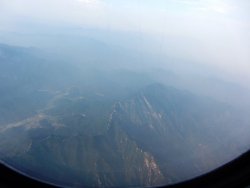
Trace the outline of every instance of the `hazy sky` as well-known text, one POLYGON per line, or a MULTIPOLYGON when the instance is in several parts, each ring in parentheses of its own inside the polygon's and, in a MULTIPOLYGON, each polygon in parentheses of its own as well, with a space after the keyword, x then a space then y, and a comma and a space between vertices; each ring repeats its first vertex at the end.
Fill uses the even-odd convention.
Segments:
POLYGON ((89 28, 127 33, 138 33, 153 39, 159 43, 162 51, 166 50, 176 56, 180 56, 186 58, 202 63, 208 64, 222 70, 231 75, 236 79, 242 81, 250 80, 250 12, 250 1, 246 0, 0 0, 0 42, 10 42, 18 44, 18 41, 32 45, 32 40, 25 39, 21 40, 25 34, 30 36, 38 34, 40 29, 56 32, 57 33, 64 32, 64 28, 76 27, 81 28, 89 28), (59 28, 55 31, 48 28, 59 28))

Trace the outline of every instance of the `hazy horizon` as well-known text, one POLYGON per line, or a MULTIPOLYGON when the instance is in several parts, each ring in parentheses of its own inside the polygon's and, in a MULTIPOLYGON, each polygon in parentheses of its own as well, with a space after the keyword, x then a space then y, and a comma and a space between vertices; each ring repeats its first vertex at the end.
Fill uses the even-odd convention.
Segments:
POLYGON ((47 0, 41 0, 37 1, 27 0, 20 1, 16 0, 11 1, 3 0, 0 3, 0 42, 9 44, 46 49, 50 51, 62 51, 65 49, 76 51, 87 45, 86 38, 119 48, 137 52, 142 58, 145 54, 155 60, 150 64, 156 66, 167 69, 171 66, 185 67, 192 67, 196 66, 212 72, 215 71, 217 75, 232 82, 236 82, 247 88, 250 80, 250 17, 248 10, 250 3, 245 0, 216 0, 197 1, 189 0, 185 1, 181 0, 155 1, 150 0, 142 1, 85 0, 55 0, 51 1, 47 0), (171 58, 180 60, 182 64, 168 64, 171 58))

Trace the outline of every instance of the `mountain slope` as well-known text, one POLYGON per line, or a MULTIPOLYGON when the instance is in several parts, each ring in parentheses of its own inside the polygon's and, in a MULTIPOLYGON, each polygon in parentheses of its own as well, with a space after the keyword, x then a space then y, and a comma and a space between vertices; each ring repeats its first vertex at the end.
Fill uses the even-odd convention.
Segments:
POLYGON ((82 99, 79 95, 75 100, 68 98, 73 96, 65 96, 69 100, 59 98, 60 93, 56 100, 48 105, 40 114, 19 122, 10 124, 0 129, 0 151, 2 160, 20 170, 38 178, 60 184, 72 186, 102 186, 106 187, 117 186, 146 186, 164 184, 169 184, 171 180, 163 176, 153 156, 149 153, 144 151, 121 130, 119 126, 113 126, 107 113, 109 109, 112 109, 112 104, 105 106, 105 99, 102 97, 82 99))
POLYGON ((124 101, 117 103, 113 117, 113 124, 120 127, 141 147, 146 151, 152 153, 155 157, 165 176, 170 177, 175 181, 179 181, 193 177, 205 172, 209 171, 230 160, 239 153, 237 140, 232 138, 241 136, 237 130, 244 122, 237 118, 238 114, 228 105, 214 101, 214 100, 193 95, 187 92, 164 86, 160 84, 153 84, 140 91, 136 94, 124 101), (235 124, 240 125, 237 129, 235 124))
POLYGON ((188 92, 158 84, 152 84, 135 92, 132 89, 127 97, 113 98, 108 95, 81 92, 81 88, 60 92, 56 92, 54 97, 36 114, 26 119, 5 125, 0 130, 0 148, 1 160, 28 174, 57 184, 73 186, 102 186, 106 187, 121 186, 151 186, 169 184, 197 176, 215 168, 232 159, 243 151, 236 139, 239 134, 234 127, 243 123, 238 116, 235 110, 231 107, 208 98, 196 96, 188 92))

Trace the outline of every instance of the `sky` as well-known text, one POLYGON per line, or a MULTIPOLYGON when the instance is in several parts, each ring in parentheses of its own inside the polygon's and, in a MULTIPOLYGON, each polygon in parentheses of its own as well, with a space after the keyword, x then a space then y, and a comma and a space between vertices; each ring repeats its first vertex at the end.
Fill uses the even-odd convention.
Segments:
POLYGON ((37 46, 32 37, 39 34, 52 35, 63 33, 69 28, 92 29, 113 33, 134 34, 138 36, 154 40, 159 49, 153 49, 197 62, 214 67, 240 82, 250 81, 250 12, 250 1, 246 0, 35 0, 0 0, 0 42, 20 45, 37 46))

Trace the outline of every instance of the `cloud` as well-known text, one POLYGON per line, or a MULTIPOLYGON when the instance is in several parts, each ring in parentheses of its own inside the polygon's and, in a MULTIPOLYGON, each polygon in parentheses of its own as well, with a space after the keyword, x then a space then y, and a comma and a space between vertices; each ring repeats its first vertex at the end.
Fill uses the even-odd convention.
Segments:
POLYGON ((79 2, 83 3, 90 4, 98 2, 97 0, 76 0, 79 2))
POLYGON ((174 2, 180 5, 183 5, 190 10, 194 11, 194 10, 210 12, 214 12, 222 14, 226 14, 230 12, 234 7, 233 6, 230 2, 231 1, 219 0, 178 0, 174 2))
POLYGON ((89 5, 94 6, 101 5, 99 4, 104 3, 99 0, 76 0, 76 1, 81 3, 85 5, 89 5))

